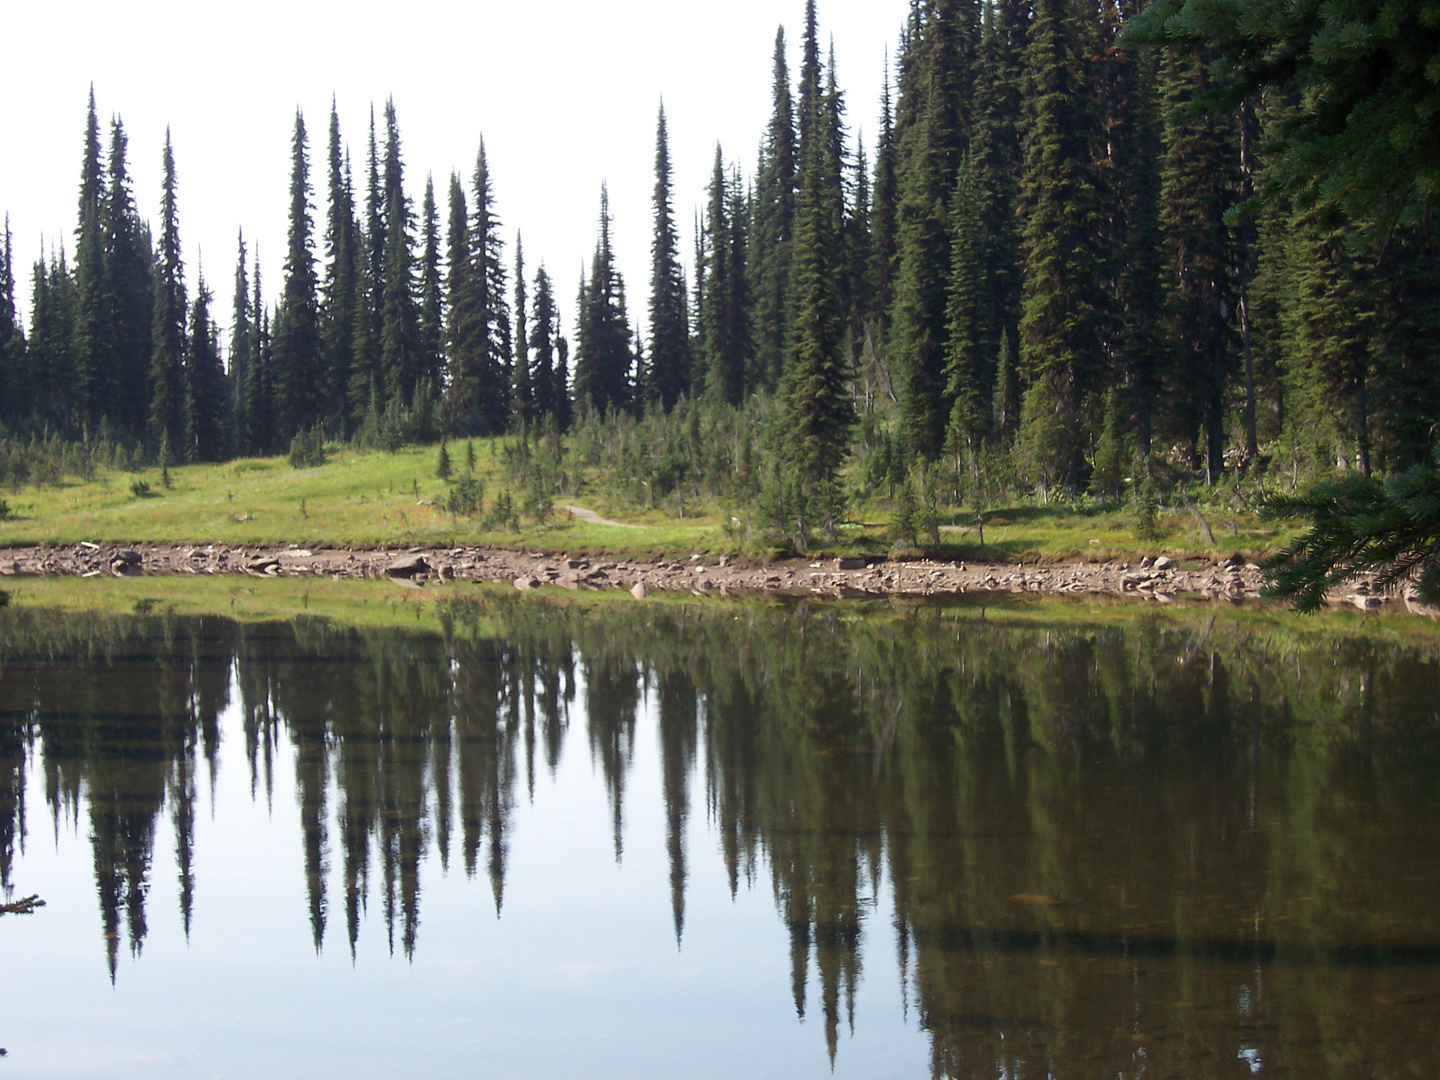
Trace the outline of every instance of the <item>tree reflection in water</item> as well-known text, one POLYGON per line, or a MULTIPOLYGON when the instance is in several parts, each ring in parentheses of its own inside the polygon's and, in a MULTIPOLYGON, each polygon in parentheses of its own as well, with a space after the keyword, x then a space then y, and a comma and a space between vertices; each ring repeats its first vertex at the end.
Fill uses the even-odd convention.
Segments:
POLYGON ((1440 1017, 1440 905, 1436 905, 1440 649, 1431 639, 1346 634, 1202 613, 1112 623, 1061 616, 994 620, 977 609, 923 607, 863 615, 838 607, 584 607, 515 597, 441 603, 437 631, 350 628, 318 618, 249 626, 211 617, 70 615, 11 606, 0 615, 0 882, 9 896, 13 859, 26 831, 28 773, 41 769, 48 814, 88 833, 111 979, 122 942, 141 952, 161 814, 170 814, 179 901, 187 935, 197 890, 192 853, 198 788, 214 784, 223 712, 240 716, 253 795, 272 801, 282 753, 291 755, 315 949, 330 931, 332 857, 340 862, 346 939, 353 957, 368 903, 377 901, 392 949, 409 956, 420 946, 422 864, 429 854, 487 882, 502 914, 513 808, 563 756, 573 713, 610 797, 615 859, 622 859, 638 725, 656 716, 664 806, 629 811, 663 814, 676 942, 685 937, 688 821, 703 806, 735 893, 767 878, 789 934, 794 1002, 800 1017, 819 1009, 832 1059, 843 1027, 852 1027, 863 953, 891 940, 908 1001, 931 1040, 934 1075, 1223 1075, 1285 1066, 1335 1075, 1436 1073, 1435 1021, 1440 1017), (882 893, 894 897, 894 928, 866 925, 882 893))

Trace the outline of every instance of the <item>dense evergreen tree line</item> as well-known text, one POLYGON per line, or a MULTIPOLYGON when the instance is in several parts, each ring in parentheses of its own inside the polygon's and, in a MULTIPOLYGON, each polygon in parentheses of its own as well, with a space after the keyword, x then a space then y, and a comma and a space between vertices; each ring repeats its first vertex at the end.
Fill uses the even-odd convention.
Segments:
POLYGON ((648 343, 642 341, 616 260, 608 195, 602 193, 597 247, 577 292, 573 368, 553 283, 543 266, 529 279, 519 239, 508 254, 483 143, 470 177, 450 176, 444 235, 434 182, 427 180, 419 213, 408 193, 397 113, 388 103, 357 178, 332 106, 326 148, 322 228, 317 227, 306 122, 296 115, 289 238, 278 302, 267 307, 255 258, 240 241, 225 384, 208 293, 187 299, 169 141, 157 241, 135 211, 118 119, 105 154, 93 97, 87 119, 74 261, 62 250, 36 263, 29 334, 16 325, 9 232, 0 300, 0 418, 12 428, 121 435, 180 460, 278 452, 307 430, 384 445, 408 438, 499 434, 521 426, 672 409, 688 398, 747 412, 797 526, 831 531, 845 508, 841 469, 878 453, 926 476, 943 475, 956 501, 990 487, 1117 497, 1142 472, 1205 479, 1278 470, 1288 483, 1339 468, 1367 476, 1429 459, 1440 409, 1440 262, 1421 215, 1392 214, 1381 244, 1367 222, 1339 216, 1283 184, 1283 151, 1307 108, 1300 84, 1278 80, 1202 113, 1225 89, 1202 53, 1134 46, 1123 36, 1139 5, 1058 0, 916 0, 901 34, 894 85, 888 78, 872 155, 852 133, 833 57, 824 58, 814 0, 807 5, 798 78, 792 78, 784 29, 775 40, 773 109, 751 174, 718 146, 688 275, 681 256, 665 110, 657 127, 648 343))

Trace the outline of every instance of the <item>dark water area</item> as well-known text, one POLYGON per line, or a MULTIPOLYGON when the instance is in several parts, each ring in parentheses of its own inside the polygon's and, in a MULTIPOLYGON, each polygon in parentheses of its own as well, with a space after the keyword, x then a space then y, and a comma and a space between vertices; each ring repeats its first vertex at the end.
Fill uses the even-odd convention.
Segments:
POLYGON ((971 608, 572 606, 501 596, 442 604, 427 628, 355 628, 317 617, 255 625, 214 617, 78 614, 13 605, 0 611, 0 879, 7 901, 39 893, 44 909, 0 918, 0 1075, 35 1077, 986 1077, 1429 1077, 1440 1067, 1440 638, 1201 612, 1119 619, 1058 607, 1002 616, 971 608))

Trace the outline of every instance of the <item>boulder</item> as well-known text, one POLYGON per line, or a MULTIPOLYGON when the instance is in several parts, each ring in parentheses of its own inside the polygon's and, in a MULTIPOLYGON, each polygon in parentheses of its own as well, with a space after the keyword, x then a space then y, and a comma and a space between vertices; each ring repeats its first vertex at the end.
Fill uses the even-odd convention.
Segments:
POLYGON ((423 555, 415 554, 409 554, 394 561, 387 569, 386 574, 393 578, 408 578, 420 573, 428 572, 430 567, 423 555))
POLYGON ((1165 556, 1156 559, 1153 565, 1153 569, 1160 572, 1168 570, 1174 567, 1174 560, 1165 556))
POLYGON ((837 560, 836 566, 838 571, 854 571, 867 569, 869 565, 869 558, 862 556, 856 557, 842 557, 837 560))
POLYGON ((649 597, 649 590, 643 582, 637 584, 630 590, 631 594, 635 599, 643 601, 649 597))
POLYGON ((540 587, 540 583, 536 578, 521 577, 514 580, 514 587, 520 591, 530 591, 540 587))
POLYGON ((127 549, 118 553, 115 557, 115 561, 130 565, 139 566, 142 562, 142 556, 136 551, 127 549))

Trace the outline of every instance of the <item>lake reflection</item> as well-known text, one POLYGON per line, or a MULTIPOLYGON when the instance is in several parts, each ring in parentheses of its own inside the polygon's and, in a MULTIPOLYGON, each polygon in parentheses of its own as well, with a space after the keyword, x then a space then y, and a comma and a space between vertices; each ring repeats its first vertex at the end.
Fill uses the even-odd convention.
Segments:
POLYGON ((1435 638, 1197 612, 1117 621, 1075 607, 996 613, 967 608, 583 606, 496 596, 434 605, 429 630, 353 629, 319 618, 250 626, 216 618, 78 615, 14 606, 0 611, 0 879, 8 899, 39 891, 49 904, 35 916, 0 918, 6 986, 0 1036, 16 1076, 769 1076, 1026 1077, 1419 1076, 1440 1074, 1440 647, 1435 638))

